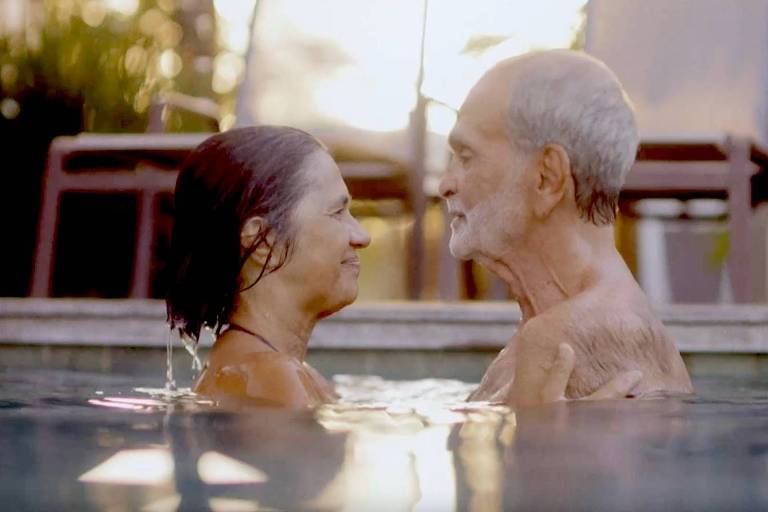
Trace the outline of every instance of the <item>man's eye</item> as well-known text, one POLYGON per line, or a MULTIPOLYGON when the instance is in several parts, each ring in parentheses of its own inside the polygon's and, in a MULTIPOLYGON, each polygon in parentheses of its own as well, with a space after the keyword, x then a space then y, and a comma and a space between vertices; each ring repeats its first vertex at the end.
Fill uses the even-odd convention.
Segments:
POLYGON ((469 159, 471 155, 470 155, 466 152, 453 152, 453 150, 450 154, 450 160, 453 161, 457 161, 460 163, 465 164, 469 159))

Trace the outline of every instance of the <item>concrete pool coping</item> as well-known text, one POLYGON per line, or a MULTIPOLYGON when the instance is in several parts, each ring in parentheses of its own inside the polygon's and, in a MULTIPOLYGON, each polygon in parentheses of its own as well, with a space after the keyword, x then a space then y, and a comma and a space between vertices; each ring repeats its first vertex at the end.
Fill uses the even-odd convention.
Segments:
MULTIPOLYGON (((312 349, 409 350, 491 350, 500 348, 511 336, 520 320, 520 311, 514 303, 498 302, 372 302, 355 304, 318 324, 311 342, 312 349)), ((163 347, 167 340, 164 303, 158 300, 0 298, 0 343, 16 345, 163 347)), ((682 353, 706 353, 761 354, 768 353, 768 305, 692 305, 671 304, 657 306, 658 313, 682 353)), ((202 341, 204 347, 212 341, 208 338, 202 341)))

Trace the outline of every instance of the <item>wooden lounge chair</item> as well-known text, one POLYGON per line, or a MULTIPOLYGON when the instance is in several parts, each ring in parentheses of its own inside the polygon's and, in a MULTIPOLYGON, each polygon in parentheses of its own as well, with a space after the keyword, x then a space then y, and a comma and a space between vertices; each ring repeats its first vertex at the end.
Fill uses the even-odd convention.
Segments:
MULTIPOLYGON (((86 134, 56 138, 50 146, 44 181, 42 202, 31 294, 42 297, 50 295, 59 217, 59 210, 62 194, 69 192, 81 192, 110 194, 131 192, 136 194, 138 201, 136 225, 137 232, 130 292, 131 298, 148 298, 150 290, 150 266, 154 236, 153 213, 159 194, 173 192, 179 164, 190 151, 211 134, 207 133, 173 134, 149 134, 86 134)), ((353 151, 338 141, 325 139, 332 152, 344 151, 344 159, 338 163, 353 197, 364 199, 396 199, 404 202, 408 210, 414 212, 414 196, 419 190, 414 186, 407 167, 399 162, 360 149, 353 151)), ((421 245, 412 243, 412 260, 421 261, 421 245)), ((423 216, 423 207, 415 220, 420 223, 423 216)), ((410 266, 420 271, 420 265, 410 266)))
MULTIPOLYGON (((158 194, 172 192, 179 164, 186 154, 209 134, 181 134, 148 133, 144 134, 84 134, 74 137, 59 137, 51 144, 44 181, 41 212, 31 291, 32 296, 48 296, 51 292, 61 194, 74 191, 97 193, 132 192, 138 196, 137 220, 137 240, 134 253, 130 297, 139 298, 148 297, 150 290, 150 268, 153 234, 153 210, 158 194)), ((422 224, 426 202, 423 189, 423 148, 424 100, 420 97, 417 103, 418 115, 411 115, 410 124, 400 133, 419 147, 404 149, 402 141, 387 140, 377 145, 370 142, 382 141, 377 133, 340 129, 309 130, 327 145, 339 164, 353 197, 361 199, 395 199, 413 219, 407 257, 409 298, 418 298, 421 294, 423 266, 422 224), (394 146, 400 151, 390 151, 394 146)), ((175 94, 165 97, 150 113, 149 132, 162 132, 163 108, 182 108, 217 120, 216 107, 209 101, 175 94)), ((252 41, 246 56, 246 74, 238 95, 238 124, 253 124, 262 120, 253 121, 250 108, 258 82, 251 70, 264 68, 253 64, 257 59, 252 51, 257 42, 252 41)), ((254 14, 249 24, 255 27, 260 19, 254 14)))
POLYGON ((768 153, 749 138, 733 136, 723 136, 719 138, 679 140, 661 139, 643 141, 639 150, 637 161, 628 176, 621 196, 623 200, 651 198, 674 198, 683 200, 701 198, 718 198, 727 200, 728 214, 729 247, 726 264, 730 279, 734 302, 749 302, 759 299, 754 280, 756 266, 762 262, 754 261, 751 236, 753 211, 753 203, 768 200, 768 194, 758 184, 758 174, 765 175, 765 169, 768 164, 768 153))

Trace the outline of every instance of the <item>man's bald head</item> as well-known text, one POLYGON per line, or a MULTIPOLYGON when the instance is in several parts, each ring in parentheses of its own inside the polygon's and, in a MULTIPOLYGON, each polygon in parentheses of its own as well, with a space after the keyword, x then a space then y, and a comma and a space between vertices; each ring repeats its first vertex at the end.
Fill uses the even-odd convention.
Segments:
POLYGON ((479 96, 492 91, 502 91, 501 96, 506 96, 506 121, 511 142, 520 150, 535 150, 550 144, 557 144, 563 147, 569 156, 575 185, 576 203, 582 217, 596 224, 608 224, 614 220, 620 189, 635 158, 638 142, 638 135, 632 107, 616 76, 601 62, 585 53, 565 50, 556 50, 531 53, 503 61, 487 72, 470 95, 467 101, 483 101, 479 96))

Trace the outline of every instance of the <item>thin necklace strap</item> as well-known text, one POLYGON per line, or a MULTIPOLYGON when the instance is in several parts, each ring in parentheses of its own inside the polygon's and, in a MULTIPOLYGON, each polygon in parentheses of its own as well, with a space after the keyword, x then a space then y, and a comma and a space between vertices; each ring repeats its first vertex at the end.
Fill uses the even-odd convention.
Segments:
POLYGON ((234 322, 230 322, 228 325, 228 329, 237 330, 243 332, 252 336, 260 340, 275 352, 279 352, 279 350, 270 342, 262 336, 234 322))

